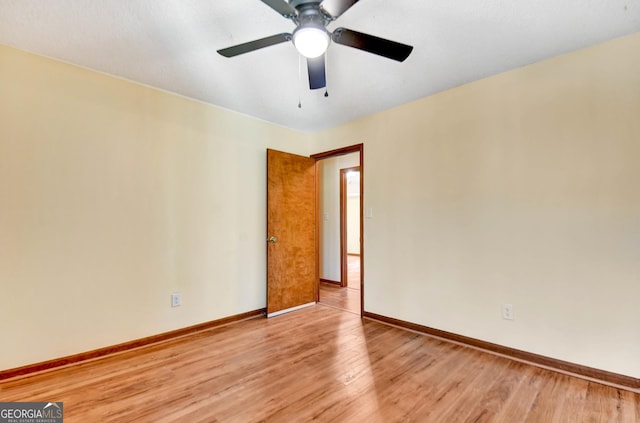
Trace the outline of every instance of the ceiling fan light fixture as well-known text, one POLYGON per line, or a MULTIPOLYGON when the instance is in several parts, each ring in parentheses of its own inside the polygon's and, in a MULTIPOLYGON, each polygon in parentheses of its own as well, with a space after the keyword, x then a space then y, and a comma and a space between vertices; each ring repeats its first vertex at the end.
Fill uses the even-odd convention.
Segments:
POLYGON ((315 58, 320 56, 325 53, 329 45, 330 40, 329 35, 326 30, 322 27, 314 25, 308 25, 304 26, 300 26, 293 31, 293 42, 299 53, 308 58, 315 58))

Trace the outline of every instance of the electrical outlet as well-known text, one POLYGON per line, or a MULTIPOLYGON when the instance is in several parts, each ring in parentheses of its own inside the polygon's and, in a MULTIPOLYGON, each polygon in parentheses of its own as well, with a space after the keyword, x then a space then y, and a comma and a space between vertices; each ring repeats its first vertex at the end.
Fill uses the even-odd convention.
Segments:
POLYGON ((171 296, 171 306, 173 307, 177 307, 181 306, 181 294, 179 293, 172 293, 171 296))
POLYGON ((514 320, 513 308, 513 304, 502 304, 502 318, 505 320, 514 320))

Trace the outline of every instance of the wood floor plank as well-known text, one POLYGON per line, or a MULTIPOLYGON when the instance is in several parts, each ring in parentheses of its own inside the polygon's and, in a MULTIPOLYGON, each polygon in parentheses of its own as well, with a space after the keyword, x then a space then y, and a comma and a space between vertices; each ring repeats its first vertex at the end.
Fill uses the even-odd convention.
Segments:
POLYGON ((519 369, 522 376, 520 381, 514 388, 514 393, 510 398, 505 401, 500 412, 496 417, 496 421, 512 422, 523 421, 525 416, 529 415, 530 411, 534 405, 540 392, 547 389, 549 380, 548 371, 540 368, 533 367, 520 363, 519 369))
POLYGON ((262 422, 385 422, 403 421, 426 422, 640 422, 640 395, 563 375, 373 321, 360 319, 358 315, 320 304, 270 319, 258 318, 206 330, 180 338, 76 365, 26 377, 0 382, 0 401, 64 401, 65 422, 262 422))
POLYGON ((360 289, 357 290, 350 287, 341 287, 331 283, 321 282, 320 287, 319 302, 325 305, 337 308, 341 310, 351 312, 360 315, 360 289))
POLYGON ((585 393, 584 407, 581 409, 584 421, 601 422, 606 423, 640 421, 630 411, 624 402, 622 391, 618 390, 615 395, 607 395, 609 388, 593 382, 589 382, 585 393), (597 415, 597 419, 592 418, 597 415))
POLYGON ((553 422, 557 415, 562 413, 569 382, 574 378, 558 373, 549 373, 546 377, 544 390, 537 392, 535 400, 524 421, 527 422, 544 422, 546 421, 553 422))
POLYGON ((320 282, 319 299, 319 303, 357 314, 361 314, 361 291, 360 286, 361 282, 360 263, 360 256, 356 255, 348 255, 347 266, 348 270, 347 287, 342 287, 335 284, 324 282, 320 282))
MULTIPOLYGON (((486 375, 487 381, 484 389, 476 385, 476 390, 480 391, 477 397, 477 402, 473 405, 468 400, 465 404, 469 412, 463 420, 478 423, 495 421, 496 417, 507 401, 514 393, 523 377, 523 364, 508 360, 508 363, 502 363, 496 368, 494 372, 486 375)), ((459 408, 458 412, 462 417, 464 408, 459 408)))
POLYGON ((461 360, 462 364, 461 370, 451 374, 442 385, 439 384, 437 389, 434 394, 435 401, 430 403, 431 409, 428 413, 424 414, 424 418, 428 421, 444 421, 452 416, 456 416, 457 419, 462 419, 473 411, 470 407, 477 407, 479 398, 487 384, 487 378, 498 370, 500 364, 491 357, 483 355, 470 355, 467 359, 461 360), (459 398, 465 398, 465 402, 458 401, 459 398))

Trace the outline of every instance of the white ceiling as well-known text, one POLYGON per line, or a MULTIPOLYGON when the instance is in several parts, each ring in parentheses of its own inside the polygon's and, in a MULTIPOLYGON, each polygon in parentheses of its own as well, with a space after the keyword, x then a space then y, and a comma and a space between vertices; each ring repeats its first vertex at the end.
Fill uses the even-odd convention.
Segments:
POLYGON ((304 61, 300 82, 298 54, 291 43, 277 45, 232 58, 225 58, 215 53, 218 49, 278 33, 293 31, 294 25, 258 0, 0 0, 0 43, 135 81, 298 130, 311 132, 330 127, 469 82, 621 36, 640 31, 640 0, 361 0, 329 26, 329 31, 341 26, 415 46, 411 56, 401 63, 337 44, 331 45, 328 52, 327 79, 329 98, 324 97, 324 90, 309 91, 304 61), (297 107, 300 96, 302 108, 297 107))

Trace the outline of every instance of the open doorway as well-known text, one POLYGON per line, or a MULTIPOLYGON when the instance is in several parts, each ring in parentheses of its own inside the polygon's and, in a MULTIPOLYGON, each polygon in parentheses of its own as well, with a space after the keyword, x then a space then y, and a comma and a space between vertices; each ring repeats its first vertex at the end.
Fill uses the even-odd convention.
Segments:
POLYGON ((356 146, 338 151, 340 154, 323 153, 327 156, 315 155, 317 172, 318 238, 318 303, 362 315, 363 284, 362 265, 363 261, 362 240, 362 208, 361 146, 356 146))
POLYGON ((360 166, 340 169, 340 235, 341 265, 341 286, 349 288, 352 290, 360 291, 360 238, 360 166))

